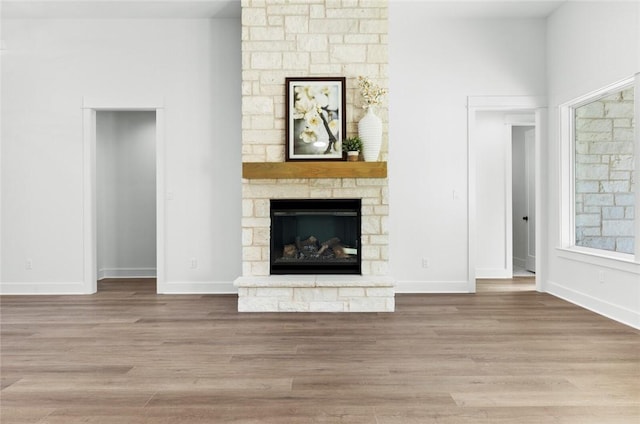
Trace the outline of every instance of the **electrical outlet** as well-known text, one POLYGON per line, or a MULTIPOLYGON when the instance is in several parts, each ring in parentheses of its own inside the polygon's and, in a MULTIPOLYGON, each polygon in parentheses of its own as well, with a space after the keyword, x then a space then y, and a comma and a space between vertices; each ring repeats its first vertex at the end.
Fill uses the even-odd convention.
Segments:
POLYGON ((25 269, 28 270, 32 270, 33 268, 33 263, 32 259, 27 259, 25 262, 25 269))
POLYGON ((599 279, 599 281, 601 284, 605 282, 605 275, 604 271, 599 271, 598 275, 599 279))
POLYGON ((193 269, 197 269, 198 267, 198 262, 197 258, 191 258, 190 263, 190 268, 193 269))
POLYGON ((429 260, 428 258, 422 258, 422 268, 429 268, 430 265, 429 260))

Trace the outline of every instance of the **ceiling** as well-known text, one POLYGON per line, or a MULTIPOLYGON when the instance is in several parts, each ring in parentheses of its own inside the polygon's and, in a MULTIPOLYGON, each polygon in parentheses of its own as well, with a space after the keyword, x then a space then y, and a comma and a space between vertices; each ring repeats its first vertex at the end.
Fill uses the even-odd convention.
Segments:
MULTIPOLYGON (((569 0, 508 0, 496 1, 474 0, 387 0, 392 3, 401 3, 410 4, 418 10, 425 16, 432 18, 474 18, 478 19, 487 18, 545 18, 552 14, 556 9, 569 0)), ((571 0, 574 1, 585 1, 583 0, 571 0)))
MULTIPOLYGON (((160 19, 179 18, 240 18, 240 0, 0 0, 2 18, 95 18, 106 19, 129 18, 156 18, 160 19)), ((387 0, 393 4, 409 4, 431 18, 543 18, 549 15, 567 0, 508 0, 496 1, 474 0, 387 0)))
POLYGON ((159 19, 182 18, 240 18, 240 0, 0 0, 2 18, 80 18, 110 19, 129 18, 154 18, 159 19))

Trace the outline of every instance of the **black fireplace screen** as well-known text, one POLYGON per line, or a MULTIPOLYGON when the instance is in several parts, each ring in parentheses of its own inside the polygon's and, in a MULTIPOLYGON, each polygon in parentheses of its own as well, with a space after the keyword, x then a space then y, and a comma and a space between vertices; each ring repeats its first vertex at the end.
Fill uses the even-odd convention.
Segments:
POLYGON ((361 199, 273 199, 271 203, 271 252, 270 268, 271 274, 361 274, 361 199))

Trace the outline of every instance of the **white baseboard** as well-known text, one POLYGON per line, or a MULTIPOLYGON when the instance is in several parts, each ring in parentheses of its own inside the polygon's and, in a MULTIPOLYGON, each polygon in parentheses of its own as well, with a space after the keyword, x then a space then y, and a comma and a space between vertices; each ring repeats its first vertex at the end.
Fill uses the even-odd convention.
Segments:
POLYGON ((551 281, 547 281, 544 287, 546 292, 569 302, 577 305, 596 313, 634 328, 640 329, 640 312, 631 310, 602 300, 585 293, 580 292, 551 281))
POLYGON ((73 295, 92 294, 86 292, 86 287, 83 282, 0 282, 0 295, 73 295))
POLYGON ((157 274, 156 268, 103 268, 98 270, 98 274, 97 276, 98 280, 106 278, 155 278, 157 274))
POLYGON ((237 294, 238 290, 233 284, 233 281, 192 282, 180 282, 173 281, 169 282, 165 282, 162 287, 158 287, 158 293, 165 294, 237 294))
MULTIPOLYGON (((81 282, 64 283, 64 282, 0 282, 0 295, 80 295, 87 294, 85 285, 81 282)), ((237 294, 237 290, 232 281, 217 281, 215 282, 173 282, 165 283, 165 287, 162 291, 158 286, 158 293, 167 294, 237 294)))
POLYGON ((467 281, 449 281, 445 282, 425 281, 396 281, 395 293, 400 293, 469 293, 469 286, 467 281))

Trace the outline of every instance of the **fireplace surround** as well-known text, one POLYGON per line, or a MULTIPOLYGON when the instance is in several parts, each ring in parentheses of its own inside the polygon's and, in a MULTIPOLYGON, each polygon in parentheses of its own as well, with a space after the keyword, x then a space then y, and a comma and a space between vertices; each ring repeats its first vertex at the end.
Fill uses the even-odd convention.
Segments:
POLYGON ((387 274, 387 223, 388 207, 386 178, 267 179, 261 174, 259 178, 244 178, 243 186, 243 275, 235 280, 234 284, 238 289, 238 312, 393 312, 395 308, 394 294, 395 280, 387 274), (336 270, 324 271, 272 271, 272 250, 284 250, 285 244, 296 246, 296 237, 301 243, 311 237, 315 238, 313 253, 319 255, 323 244, 334 246, 346 249, 347 255, 358 255, 359 266, 348 273, 336 274, 336 270), (272 242, 272 215, 280 215, 296 222, 288 228, 277 230, 279 234, 272 242), (355 226, 356 234, 343 230, 344 221, 359 221, 355 226), (313 218, 319 214, 320 230, 317 222, 309 228, 308 218, 313 218), (336 239, 341 241, 326 243, 336 239))

